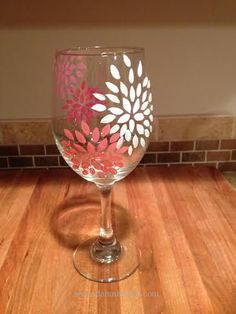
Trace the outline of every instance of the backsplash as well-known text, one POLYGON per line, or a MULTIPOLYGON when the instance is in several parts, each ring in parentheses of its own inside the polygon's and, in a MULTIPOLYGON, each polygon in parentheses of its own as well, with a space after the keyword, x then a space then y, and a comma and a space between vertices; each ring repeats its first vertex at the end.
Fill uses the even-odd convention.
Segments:
MULTIPOLYGON (((153 165, 160 165, 167 166, 184 164, 189 165, 206 165, 218 168, 224 171, 236 171, 236 117, 232 116, 172 116, 166 117, 155 118, 152 138, 148 150, 141 161, 140 165, 144 166, 153 165)), ((12 121, 4 120, 0 121, 0 169, 37 168, 68 167, 59 153, 54 143, 50 125, 50 120, 44 120, 36 119, 34 120, 16 120, 12 121)))
MULTIPOLYGON (((139 165, 147 166, 150 165, 160 165, 167 166, 184 164, 189 165, 206 165, 214 167, 224 171, 229 171, 236 170, 236 139, 226 139, 222 140, 206 140, 184 141, 165 141, 151 142, 147 151, 139 165)), ((55 144, 42 145, 0 145, 0 168, 10 169, 11 168, 42 168, 67 167, 67 165, 60 155, 55 144)))

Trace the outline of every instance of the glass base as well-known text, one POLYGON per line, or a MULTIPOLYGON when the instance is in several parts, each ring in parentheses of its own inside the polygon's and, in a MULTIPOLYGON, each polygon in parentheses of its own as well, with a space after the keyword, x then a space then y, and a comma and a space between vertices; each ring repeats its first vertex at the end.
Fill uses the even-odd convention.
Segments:
POLYGON ((91 257, 94 253, 94 248, 97 247, 97 241, 95 242, 90 240, 82 243, 76 249, 73 255, 73 262, 76 269, 82 276, 90 280, 98 282, 112 282, 122 280, 128 277, 134 273, 137 269, 139 265, 140 256, 140 252, 136 247, 134 241, 127 241, 123 243, 121 241, 120 246, 121 251, 118 258, 111 262, 103 257, 101 258, 101 262, 96 261, 91 257))

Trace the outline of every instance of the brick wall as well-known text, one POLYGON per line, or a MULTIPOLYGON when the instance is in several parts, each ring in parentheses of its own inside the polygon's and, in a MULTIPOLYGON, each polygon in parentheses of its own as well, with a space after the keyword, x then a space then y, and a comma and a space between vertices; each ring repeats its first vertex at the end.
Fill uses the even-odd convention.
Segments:
MULTIPOLYGON (((141 162, 140 165, 162 165, 167 166, 185 164, 194 166, 195 165, 205 165, 214 167, 224 171, 236 171, 236 139, 223 139, 221 140, 170 141, 165 141, 151 142, 148 149, 141 162)), ((48 145, 40 144, 35 145, 0 145, 0 169, 23 168, 42 168, 63 167, 67 167, 67 165, 59 153, 56 146, 52 144, 48 145)))

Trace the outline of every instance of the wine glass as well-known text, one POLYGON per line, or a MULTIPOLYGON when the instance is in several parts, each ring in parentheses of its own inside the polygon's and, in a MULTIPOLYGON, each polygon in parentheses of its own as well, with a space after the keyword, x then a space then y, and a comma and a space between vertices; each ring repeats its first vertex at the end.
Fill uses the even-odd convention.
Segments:
POLYGON ((95 183, 100 193, 101 199, 101 223, 98 239, 91 244, 84 244, 79 246, 74 253, 73 258, 75 267, 80 274, 89 279, 100 282, 111 282, 126 278, 136 270, 139 264, 139 254, 132 236, 120 243, 113 231, 111 220, 111 191, 114 183, 126 177, 138 164, 142 158, 147 148, 152 130, 153 115, 152 96, 150 89, 150 81, 146 73, 144 55, 144 49, 136 47, 92 47, 82 48, 78 47, 59 51, 55 55, 53 116, 52 123, 55 142, 62 156, 68 165, 78 174, 86 180, 95 183))

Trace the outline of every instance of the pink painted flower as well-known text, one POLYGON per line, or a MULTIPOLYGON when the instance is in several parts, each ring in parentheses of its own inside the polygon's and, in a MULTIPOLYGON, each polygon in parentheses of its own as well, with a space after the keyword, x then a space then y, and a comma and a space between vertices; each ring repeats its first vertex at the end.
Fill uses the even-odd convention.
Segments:
POLYGON ((60 97, 64 99, 68 94, 72 94, 79 79, 83 77, 86 69, 86 65, 83 62, 83 60, 81 56, 60 56, 57 62, 56 66, 57 88, 57 92, 60 97))
MULTIPOLYGON (((68 122, 75 121, 78 123, 83 120, 86 120, 87 123, 89 123, 90 119, 96 112, 90 108, 96 104, 97 101, 93 94, 97 92, 97 89, 92 87, 87 87, 84 81, 78 86, 80 87, 76 88, 72 96, 67 100, 65 104, 62 108, 67 111, 67 118, 68 122)), ((104 102, 103 100, 102 104, 105 108, 104 102)))
POLYGON ((123 146, 123 139, 120 139, 119 133, 116 133, 110 136, 110 124, 104 126, 101 131, 96 126, 92 131, 86 122, 82 121, 81 124, 81 131, 76 130, 72 133, 69 129, 64 129, 65 138, 61 142, 64 151, 63 153, 65 157, 69 158, 72 163, 72 167, 76 170, 82 168, 82 175, 95 175, 101 178, 105 178, 117 174, 117 169, 123 167, 124 165, 122 154, 126 153, 129 147, 123 146))

